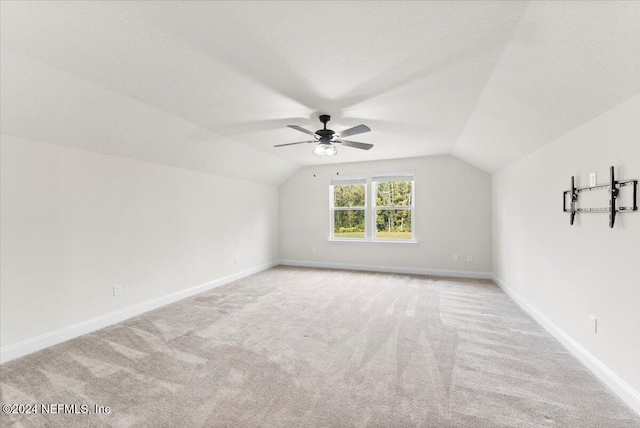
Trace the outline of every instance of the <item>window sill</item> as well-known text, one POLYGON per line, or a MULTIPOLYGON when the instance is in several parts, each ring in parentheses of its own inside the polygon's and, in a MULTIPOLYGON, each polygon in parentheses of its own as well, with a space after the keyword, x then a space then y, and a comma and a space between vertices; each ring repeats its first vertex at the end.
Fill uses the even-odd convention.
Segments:
POLYGON ((415 240, 377 240, 355 239, 343 239, 327 238, 326 242, 341 242, 350 243, 373 244, 396 244, 415 245, 419 245, 419 241, 415 240))

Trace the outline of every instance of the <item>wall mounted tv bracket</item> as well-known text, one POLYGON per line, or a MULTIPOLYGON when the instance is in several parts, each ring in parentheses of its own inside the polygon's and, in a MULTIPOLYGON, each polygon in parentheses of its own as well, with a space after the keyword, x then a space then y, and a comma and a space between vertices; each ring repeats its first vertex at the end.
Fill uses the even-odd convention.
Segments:
POLYGON ((617 213, 621 213, 637 211, 637 190, 638 180, 615 181, 614 172, 614 167, 610 166, 610 183, 606 184, 588 187, 576 188, 574 176, 571 177, 571 189, 563 192, 563 212, 570 212, 570 224, 573 225, 576 213, 587 212, 594 213, 601 212, 609 212, 609 227, 613 229, 617 213), (578 195, 583 192, 599 190, 609 190, 609 208, 577 208, 576 204, 578 200, 578 195), (616 206, 616 200, 619 195, 620 189, 627 186, 632 186, 633 192, 632 198, 633 206, 616 206), (569 208, 566 207, 567 195, 570 195, 571 202, 569 208))

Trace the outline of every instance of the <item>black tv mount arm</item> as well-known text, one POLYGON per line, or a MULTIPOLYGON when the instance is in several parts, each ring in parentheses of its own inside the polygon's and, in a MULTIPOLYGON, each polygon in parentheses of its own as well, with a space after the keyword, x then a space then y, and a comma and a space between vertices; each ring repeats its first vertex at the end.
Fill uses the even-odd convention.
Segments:
POLYGON ((614 167, 610 166, 610 181, 608 184, 579 188, 575 188, 575 179, 573 175, 571 178, 571 189, 563 192, 563 212, 570 212, 570 224, 573 225, 576 213, 585 212, 609 212, 609 227, 613 229, 617 213, 631 212, 638 210, 637 203, 637 190, 638 180, 615 181, 614 167), (609 190, 610 199, 608 208, 576 208, 579 193, 597 190, 605 190, 609 190), (633 185, 632 206, 616 206, 616 201, 619 195, 620 188, 633 185), (566 206, 567 197, 569 193, 571 200, 570 208, 566 206))

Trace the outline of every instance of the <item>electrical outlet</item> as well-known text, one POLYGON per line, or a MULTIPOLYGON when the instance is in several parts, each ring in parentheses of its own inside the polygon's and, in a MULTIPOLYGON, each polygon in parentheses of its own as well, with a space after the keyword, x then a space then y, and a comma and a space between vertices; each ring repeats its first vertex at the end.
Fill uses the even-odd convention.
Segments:
POLYGON ((114 285, 113 288, 113 294, 114 296, 118 296, 122 294, 122 285, 114 285))
POLYGON ((590 327, 593 333, 596 334, 597 334, 597 319, 595 316, 591 315, 590 318, 590 327))
POLYGON ((594 172, 590 174, 590 186, 592 187, 597 185, 597 176, 596 172, 594 172))
POLYGON ((239 262, 239 256, 235 256, 235 264, 238 264, 239 262))
POLYGON ((453 257, 452 258, 454 262, 457 262, 458 260, 458 256, 457 254, 453 254, 453 257))
POLYGON ((467 255, 467 262, 472 262, 473 260, 473 259, 472 255, 467 255))
POLYGON ((317 249, 313 248, 312 247, 311 252, 314 256, 316 254, 316 250, 317 249))

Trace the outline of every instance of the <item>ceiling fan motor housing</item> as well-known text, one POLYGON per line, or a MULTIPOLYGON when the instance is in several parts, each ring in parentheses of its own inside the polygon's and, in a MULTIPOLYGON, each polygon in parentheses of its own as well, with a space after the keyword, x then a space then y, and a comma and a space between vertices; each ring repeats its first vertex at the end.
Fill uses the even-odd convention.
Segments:
POLYGON ((320 130, 316 131, 316 136, 317 134, 320 138, 320 142, 323 143, 328 143, 332 140, 331 139, 335 132, 332 130, 326 129, 322 129, 324 130, 320 130))

